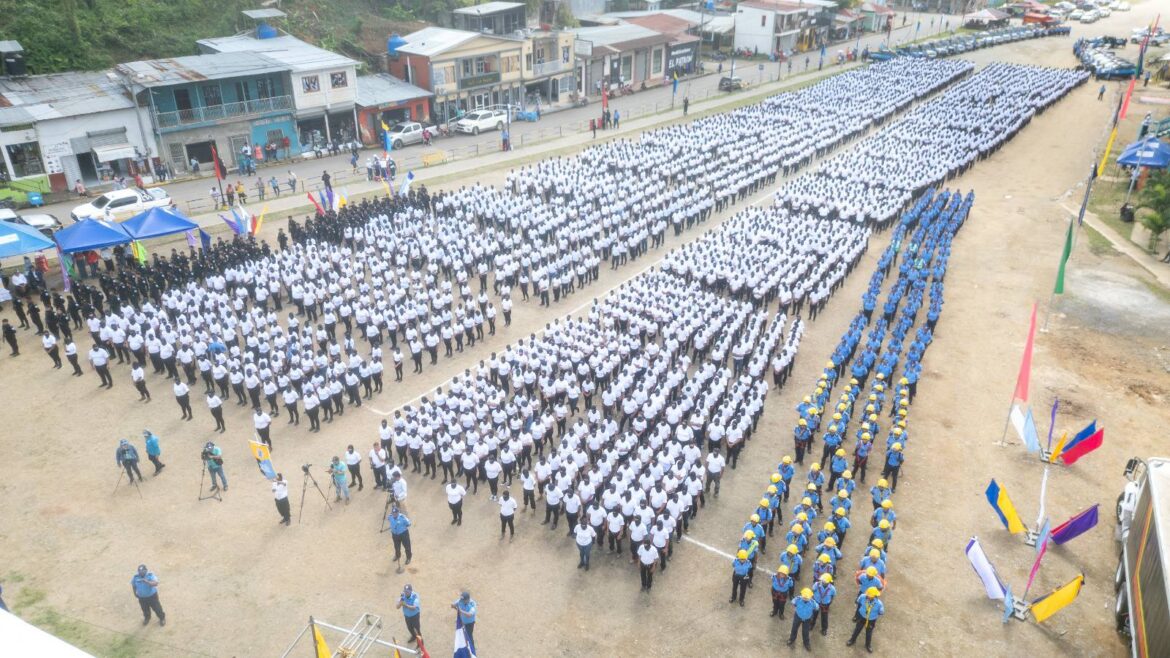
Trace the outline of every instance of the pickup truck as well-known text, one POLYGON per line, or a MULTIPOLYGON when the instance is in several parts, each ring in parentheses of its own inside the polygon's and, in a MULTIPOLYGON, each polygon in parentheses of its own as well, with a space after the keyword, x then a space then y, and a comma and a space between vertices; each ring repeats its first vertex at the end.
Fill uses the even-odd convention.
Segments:
POLYGON ((502 110, 476 110, 465 115, 454 124, 454 130, 460 133, 477 135, 482 131, 493 130, 501 130, 507 121, 507 114, 502 110))
MULTIPOLYGON (((429 128, 418 122, 402 122, 391 127, 388 133, 390 137, 392 147, 396 149, 409 145, 423 142, 423 132, 429 128)), ((432 137, 436 131, 430 129, 432 137)))
POLYGON ((729 92, 731 91, 743 89, 743 82, 741 78, 737 76, 732 77, 725 77, 721 78, 718 84, 718 89, 721 91, 725 91, 729 92))
POLYGON ((71 213, 71 217, 75 222, 87 219, 123 220, 150 208, 170 206, 172 202, 168 193, 162 188, 140 189, 136 187, 106 192, 88 203, 75 207, 71 213))

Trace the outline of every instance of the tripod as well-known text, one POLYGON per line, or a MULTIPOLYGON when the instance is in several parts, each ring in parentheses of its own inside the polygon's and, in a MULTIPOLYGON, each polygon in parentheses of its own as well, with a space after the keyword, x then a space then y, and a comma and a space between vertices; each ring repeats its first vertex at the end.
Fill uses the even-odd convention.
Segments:
POLYGON ((304 477, 303 479, 302 494, 298 512, 298 525, 301 521, 306 491, 310 481, 321 496, 327 507, 330 511, 332 509, 328 500, 315 478, 307 468, 303 468, 304 477))
MULTIPOLYGON (((125 469, 120 467, 120 474, 114 490, 111 495, 115 495, 120 483, 122 477, 126 475, 125 469)), ((135 487, 138 492, 140 499, 143 498, 140 488, 137 481, 130 477, 130 481, 135 487)))
POLYGON ((398 504, 394 493, 391 489, 388 493, 381 520, 379 534, 387 530, 386 525, 390 509, 398 504))
POLYGON ((206 496, 203 495, 203 488, 207 472, 207 468, 201 464, 201 481, 198 501, 201 501, 209 499, 215 499, 222 503, 222 498, 218 489, 213 490, 206 496))

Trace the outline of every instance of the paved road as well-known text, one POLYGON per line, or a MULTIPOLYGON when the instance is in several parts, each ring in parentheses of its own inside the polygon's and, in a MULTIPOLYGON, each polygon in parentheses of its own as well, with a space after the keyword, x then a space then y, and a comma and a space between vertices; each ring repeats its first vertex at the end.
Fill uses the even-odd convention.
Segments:
MULTIPOLYGON (((282 194, 288 195, 288 186, 283 184, 291 169, 300 179, 299 199, 304 200, 304 191, 320 189, 320 174, 328 169, 337 187, 364 181, 364 162, 376 150, 368 149, 358 157, 362 168, 357 176, 352 173, 348 154, 272 165, 261 168, 257 174, 267 180, 274 175, 282 184, 282 194)), ((546 114, 537 122, 515 122, 511 130, 514 149, 523 150, 530 146, 587 132, 589 119, 598 116, 601 110, 599 101, 592 101, 587 107, 569 108, 546 114)), ((477 136, 459 135, 436 139, 432 147, 409 146, 395 154, 400 173, 423 168, 423 155, 446 156, 447 161, 477 158, 500 153, 500 134, 492 132, 477 136)), ((760 63, 736 61, 735 72, 750 85, 778 81, 804 74, 806 65, 811 73, 816 70, 819 57, 815 51, 794 58, 791 73, 785 65, 773 62, 760 63)), ((623 123, 671 109, 672 95, 670 85, 637 92, 629 96, 611 99, 611 109, 621 112, 623 123)), ((216 184, 211 176, 163 184, 182 211, 194 216, 211 213, 210 188, 216 184)), ((711 98, 724 95, 717 88, 719 76, 719 63, 707 62, 708 74, 681 81, 675 104, 680 108, 683 96, 689 97, 694 107, 711 98)), ((895 28, 892 35, 895 42, 914 40, 916 24, 921 17, 923 27, 917 34, 918 38, 929 36, 931 20, 935 25, 933 32, 941 31, 944 21, 958 22, 958 17, 909 13, 905 25, 895 28)), ((68 225, 70 212, 79 203, 75 200, 46 205, 45 211, 55 215, 68 225)), ((860 39, 861 48, 875 48, 887 39, 884 34, 872 34, 860 39)), ((254 205, 256 178, 243 179, 249 193, 250 207, 254 205)), ((828 49, 826 60, 833 58, 838 49, 852 47, 855 42, 828 49)), ((722 63, 723 73, 731 74, 731 60, 722 63)), ((274 202, 272 210, 289 204, 274 202)), ((233 175, 227 178, 234 183, 242 178, 233 175)), ((827 60, 824 68, 831 69, 832 65, 827 60)))

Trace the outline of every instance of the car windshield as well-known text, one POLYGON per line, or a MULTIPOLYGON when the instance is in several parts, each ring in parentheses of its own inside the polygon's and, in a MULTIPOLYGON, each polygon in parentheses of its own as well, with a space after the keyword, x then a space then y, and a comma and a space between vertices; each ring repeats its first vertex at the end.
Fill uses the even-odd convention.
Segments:
POLYGON ((407 126, 404 124, 399 124, 391 128, 390 132, 395 133, 401 133, 407 131, 407 126))
POLYGON ((110 203, 110 198, 105 195, 101 195, 95 199, 92 203, 93 207, 99 209, 103 208, 110 203))

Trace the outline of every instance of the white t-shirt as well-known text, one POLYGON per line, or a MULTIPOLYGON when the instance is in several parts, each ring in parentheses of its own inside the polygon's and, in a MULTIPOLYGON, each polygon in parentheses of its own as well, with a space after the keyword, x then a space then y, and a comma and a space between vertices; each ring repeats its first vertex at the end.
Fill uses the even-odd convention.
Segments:
POLYGON ((288 497, 287 483, 283 481, 272 483, 272 489, 276 500, 282 500, 288 497))
POLYGON ((503 498, 499 499, 500 513, 502 517, 509 517, 513 516, 518 507, 518 505, 515 498, 511 497, 505 499, 503 498))
POLYGON ((653 564, 658 560, 659 556, 658 550, 652 546, 648 546, 644 544, 637 548, 637 554, 641 564, 648 566, 653 564))
POLYGON ((446 493, 449 504, 455 504, 460 502, 466 494, 466 489, 460 485, 455 485, 455 487, 449 487, 446 489, 446 493))
POLYGON ((596 538, 596 531, 589 525, 579 525, 573 529, 576 540, 578 546, 590 546, 596 538))

